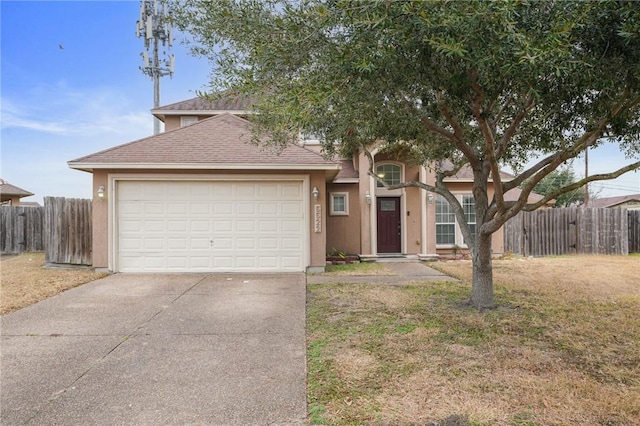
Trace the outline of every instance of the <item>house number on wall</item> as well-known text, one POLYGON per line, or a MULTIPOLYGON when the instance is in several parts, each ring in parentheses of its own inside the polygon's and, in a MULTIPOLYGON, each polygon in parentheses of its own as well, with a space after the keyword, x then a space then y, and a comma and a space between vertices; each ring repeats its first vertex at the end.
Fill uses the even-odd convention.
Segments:
POLYGON ((315 206, 314 204, 314 232, 316 233, 320 233, 322 228, 321 224, 322 212, 321 206, 320 204, 316 204, 315 206))

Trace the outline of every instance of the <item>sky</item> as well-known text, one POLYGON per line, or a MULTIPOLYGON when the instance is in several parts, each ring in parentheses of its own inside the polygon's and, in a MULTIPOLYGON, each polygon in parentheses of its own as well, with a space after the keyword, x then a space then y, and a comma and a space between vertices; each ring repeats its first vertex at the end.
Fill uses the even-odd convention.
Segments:
MULTIPOLYGON (((153 118, 149 110, 153 107, 153 84, 151 78, 141 72, 143 41, 135 35, 140 3, 136 0, 108 1, 14 1, 0 0, 0 158, 0 178, 36 195, 21 200, 42 202, 44 196, 58 196, 72 198, 91 198, 91 173, 68 169, 68 161, 153 134, 153 118)), ((191 56, 182 41, 185 36, 176 32, 172 52, 176 56, 174 76, 161 78, 161 106, 195 97, 197 91, 206 90, 211 67, 205 59, 191 56)), ((601 197, 640 193, 640 172, 631 172, 613 181, 592 184, 591 188, 601 197)), ((590 151, 589 174, 609 172, 630 162, 614 146, 590 151)), ((584 176, 584 161, 579 159, 573 162, 577 177, 584 176)))

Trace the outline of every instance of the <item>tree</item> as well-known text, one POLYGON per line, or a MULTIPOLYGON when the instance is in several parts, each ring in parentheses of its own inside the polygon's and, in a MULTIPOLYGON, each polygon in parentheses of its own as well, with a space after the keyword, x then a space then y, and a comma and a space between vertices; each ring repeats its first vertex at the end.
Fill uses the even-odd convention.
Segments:
POLYGON ((472 253, 473 273, 470 303, 480 309, 494 307, 491 235, 519 211, 536 209, 547 201, 596 180, 612 179, 640 166, 640 9, 632 2, 435 1, 343 0, 175 0, 176 24, 192 35, 193 51, 209 58, 213 64, 211 92, 223 90, 254 98, 252 119, 257 140, 267 137, 274 146, 292 140, 300 128, 323 137, 325 154, 366 152, 381 141, 391 147, 401 149, 417 163, 424 164, 436 171, 436 183, 404 182, 391 188, 414 186, 442 195, 451 205, 472 253), (588 148, 615 142, 627 153, 631 163, 611 173, 593 175, 552 191, 536 204, 527 204, 528 195, 540 181, 588 148), (472 169, 477 223, 473 236, 459 202, 442 181, 466 166, 472 169), (504 164, 520 168, 534 157, 537 161, 508 182, 498 172, 504 164), (525 183, 516 202, 504 201, 504 193, 525 183), (490 197, 490 181, 496 192, 490 197))
MULTIPOLYGON (((537 183, 533 188, 533 192, 545 196, 555 193, 560 189, 573 184, 577 181, 575 174, 570 167, 565 167, 552 172, 537 183)), ((555 207, 567 207, 572 205, 583 204, 585 197, 585 187, 580 187, 568 192, 566 192, 556 197, 555 207)), ((530 182, 526 181, 521 185, 524 189, 530 182)))

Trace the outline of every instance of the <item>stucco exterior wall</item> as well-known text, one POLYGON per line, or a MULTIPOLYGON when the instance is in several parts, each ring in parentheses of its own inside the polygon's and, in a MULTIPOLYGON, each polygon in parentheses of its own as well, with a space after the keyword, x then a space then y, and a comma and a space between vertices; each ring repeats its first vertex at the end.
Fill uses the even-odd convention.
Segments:
POLYGON ((93 190, 92 215, 93 219, 92 228, 92 257, 93 267, 99 269, 108 269, 109 232, 108 219, 109 206, 112 202, 108 184, 108 172, 103 170, 96 170, 93 174, 93 190), (102 185, 105 190, 104 197, 101 199, 97 196, 98 188, 102 185))
MULTIPOLYGON (((404 189, 404 194, 406 206, 406 216, 400 219, 406 224, 406 230, 403 236, 407 240, 403 243, 403 247, 406 247, 406 254, 417 254, 421 253, 422 239, 422 222, 421 217, 423 210, 427 206, 423 206, 421 202, 422 199, 421 194, 422 189, 412 187, 404 189)), ((406 166, 404 179, 405 181, 414 180, 419 180, 420 166, 406 166)))
POLYGON ((310 264, 309 266, 312 271, 322 269, 323 271, 326 264, 326 254, 325 250, 326 246, 327 224, 327 191, 326 186, 325 173, 321 171, 315 171, 310 173, 310 191, 316 186, 319 191, 318 201, 309 196, 310 207, 309 211, 310 229, 310 264), (320 220, 320 232, 316 230, 316 219, 315 206, 321 205, 320 220))
POLYGON ((327 192, 326 196, 327 212, 330 208, 330 194, 333 192, 348 193, 349 205, 348 209, 349 215, 345 216, 341 215, 337 216, 333 216, 329 213, 327 217, 327 229, 326 252, 329 253, 333 250, 338 250, 348 254, 357 254, 361 253, 360 223, 361 222, 360 205, 364 201, 360 198, 358 184, 327 184, 327 192))

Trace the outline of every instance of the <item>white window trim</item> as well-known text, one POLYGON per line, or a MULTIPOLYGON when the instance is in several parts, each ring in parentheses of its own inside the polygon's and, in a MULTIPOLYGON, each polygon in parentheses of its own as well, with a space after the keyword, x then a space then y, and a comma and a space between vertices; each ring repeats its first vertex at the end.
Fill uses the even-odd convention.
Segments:
POLYGON ((180 121, 180 126, 183 127, 187 125, 193 124, 197 122, 198 121, 198 117, 196 116, 181 116, 180 121), (187 124, 187 121, 191 121, 189 122, 187 124))
MULTIPOLYGON (((437 230, 434 236, 436 239, 436 247, 439 248, 454 248, 452 247, 468 248, 467 244, 464 241, 464 237, 461 230, 457 217, 455 217, 454 225, 455 229, 455 244, 437 244, 437 230)), ((463 197, 468 196, 473 197, 473 194, 469 192, 465 192, 461 193, 452 193, 458 200, 463 208, 463 197)), ((438 224, 436 221, 436 230, 438 224)))
POLYGON ((304 146, 305 145, 320 145, 323 141, 316 135, 317 134, 300 132, 299 135, 300 144, 304 146))
POLYGON ((349 216, 349 192, 330 192, 330 216, 349 216), (334 206, 334 197, 339 196, 344 197, 344 201, 345 211, 335 211, 334 206))
MULTIPOLYGON (((375 166, 375 171, 376 175, 378 172, 378 168, 382 166, 389 165, 395 166, 399 168, 399 183, 405 182, 404 181, 404 165, 400 163, 389 161, 382 161, 384 162, 377 163, 375 166)), ((386 189, 382 186, 378 187, 378 182, 376 179, 376 188, 379 189, 386 189)))

